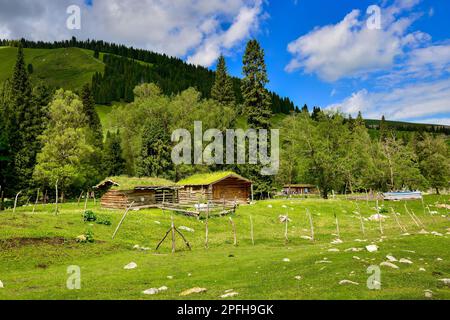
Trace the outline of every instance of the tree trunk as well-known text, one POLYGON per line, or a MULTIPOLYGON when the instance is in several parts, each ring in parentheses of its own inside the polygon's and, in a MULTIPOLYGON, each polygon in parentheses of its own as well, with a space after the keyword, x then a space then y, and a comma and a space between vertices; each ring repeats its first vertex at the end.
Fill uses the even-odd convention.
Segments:
POLYGON ((436 194, 439 195, 440 195, 439 188, 436 187, 436 194))

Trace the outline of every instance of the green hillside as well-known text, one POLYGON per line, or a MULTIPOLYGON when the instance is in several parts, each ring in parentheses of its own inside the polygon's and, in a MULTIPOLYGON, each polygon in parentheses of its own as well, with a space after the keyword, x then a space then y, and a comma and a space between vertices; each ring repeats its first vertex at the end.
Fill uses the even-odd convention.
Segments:
MULTIPOLYGON (((31 77, 32 81, 36 82, 40 80, 53 87, 61 87, 74 90, 80 88, 87 83, 91 83, 92 77, 96 72, 103 72, 104 68, 103 62, 94 58, 92 51, 75 48, 63 48, 59 49, 24 49, 26 62, 27 64, 32 63, 34 71, 31 77)), ((11 76, 16 59, 17 52, 17 48, 13 47, 0 47, 0 82, 3 82, 11 76)))

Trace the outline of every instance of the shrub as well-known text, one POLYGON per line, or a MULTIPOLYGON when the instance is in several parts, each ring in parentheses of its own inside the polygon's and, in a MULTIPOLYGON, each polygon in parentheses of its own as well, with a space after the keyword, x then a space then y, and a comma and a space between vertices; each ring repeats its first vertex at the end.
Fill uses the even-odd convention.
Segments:
POLYGON ((98 217, 96 222, 97 224, 109 226, 112 225, 111 219, 108 217, 98 217))
POLYGON ((97 217, 95 213, 93 211, 87 210, 83 213, 83 216, 84 222, 93 222, 97 221, 97 217))

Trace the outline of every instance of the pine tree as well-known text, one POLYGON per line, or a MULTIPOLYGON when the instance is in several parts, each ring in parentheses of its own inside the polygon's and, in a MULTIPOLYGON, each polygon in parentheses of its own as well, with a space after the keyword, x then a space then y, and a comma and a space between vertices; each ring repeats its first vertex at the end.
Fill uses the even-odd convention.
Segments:
POLYGON ((307 105, 306 104, 302 107, 301 111, 304 113, 309 115, 309 109, 307 105))
POLYGON ((235 95, 233 87, 233 83, 231 79, 228 75, 227 70, 225 59, 223 55, 221 55, 218 60, 216 74, 215 78, 215 82, 211 90, 211 97, 218 102, 223 105, 234 105, 235 101, 235 95))
POLYGON ((95 146, 101 149, 103 145, 103 134, 102 127, 99 116, 95 109, 95 102, 90 86, 86 84, 82 90, 81 97, 83 104, 83 110, 86 116, 87 124, 91 131, 90 137, 87 138, 92 141, 88 141, 95 146))
POLYGON ((270 95, 265 87, 269 80, 268 79, 264 57, 264 52, 257 40, 250 40, 247 45, 243 60, 243 71, 244 77, 242 80, 242 92, 244 100, 244 107, 248 117, 248 124, 255 129, 266 129, 270 128, 270 119, 272 115, 270 103, 271 103, 270 95))
POLYGON ((30 63, 29 65, 28 63, 27 70, 30 75, 34 72, 34 70, 33 65, 30 63))
POLYGON ((314 121, 318 121, 319 120, 319 116, 321 112, 322 112, 320 107, 316 107, 316 105, 313 109, 313 111, 311 117, 314 121))
POLYGON ((388 128, 385 117, 383 114, 380 124, 379 128, 380 140, 381 141, 385 141, 388 137, 388 128))
POLYGON ((173 170, 173 163, 171 159, 170 136, 165 128, 163 123, 150 120, 145 124, 143 132, 141 154, 137 161, 137 174, 142 177, 146 176, 149 177, 170 177, 173 170))
POLYGON ((110 133, 108 130, 105 142, 103 153, 103 164, 105 169, 104 171, 106 176, 117 176, 121 175, 125 173, 125 161, 122 155, 122 152, 120 136, 120 132, 118 131, 115 133, 110 133))
POLYGON ((8 182, 10 188, 14 191, 26 189, 30 186, 34 166, 36 162, 36 156, 42 147, 38 137, 45 128, 45 122, 43 106, 36 103, 34 99, 31 85, 26 67, 24 53, 21 44, 18 49, 17 59, 13 73, 10 90, 11 96, 11 102, 9 107, 7 123, 7 134, 11 148, 12 163, 13 167, 8 169, 12 172, 13 181, 8 182))
POLYGON ((360 112, 359 110, 355 125, 361 127, 365 127, 365 122, 362 116, 361 110, 360 112))

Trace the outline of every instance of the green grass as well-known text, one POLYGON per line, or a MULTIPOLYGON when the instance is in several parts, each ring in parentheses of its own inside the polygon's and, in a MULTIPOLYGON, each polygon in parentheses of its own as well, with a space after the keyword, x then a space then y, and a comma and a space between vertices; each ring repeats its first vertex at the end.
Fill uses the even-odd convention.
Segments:
MULTIPOLYGON (((103 72, 104 68, 104 64, 99 60, 95 59, 92 51, 75 48, 63 48, 59 49, 24 49, 26 64, 32 63, 34 71, 31 77, 33 83, 41 81, 52 87, 74 90, 80 89, 84 84, 91 83, 92 77, 95 72, 103 72)), ((0 47, 0 83, 11 77, 16 59, 17 52, 17 48, 9 47, 0 47)))
POLYGON ((111 187, 111 189, 116 190, 131 190, 137 187, 148 186, 174 186, 176 183, 165 179, 149 177, 141 177, 139 178, 137 177, 117 176, 115 177, 109 177, 102 181, 99 185, 103 184, 104 182, 111 181, 115 182, 117 185, 111 187))
MULTIPOLYGON (((170 214, 157 210, 131 211, 114 241, 110 237, 124 212, 103 210, 89 202, 89 208, 101 216, 112 218, 113 226, 90 224, 82 222, 82 208, 73 203, 63 204, 60 216, 53 215, 53 205, 39 206, 35 214, 31 214, 32 207, 20 207, 14 215, 10 210, 0 214, 0 279, 5 285, 0 291, 0 299, 218 299, 228 288, 239 292, 237 299, 424 299, 424 290, 431 289, 434 293, 434 299, 450 299, 450 289, 439 284, 438 279, 450 277, 450 242, 447 233, 449 222, 446 210, 434 207, 435 203, 448 201, 448 197, 428 196, 425 202, 440 213, 433 218, 423 213, 420 201, 407 203, 429 230, 445 234, 440 236, 418 234, 419 229, 405 213, 402 202, 384 203, 401 213, 400 220, 407 228, 411 236, 403 236, 391 217, 383 224, 385 236, 380 243, 379 223, 365 221, 367 243, 354 241, 363 238, 358 220, 352 212, 356 209, 356 204, 343 199, 329 200, 310 199, 306 200, 276 200, 259 202, 255 205, 240 207, 233 217, 237 229, 238 247, 233 246, 231 227, 227 217, 209 220, 210 245, 208 251, 204 247, 204 221, 178 215, 174 216, 175 225, 193 228, 195 233, 183 232, 193 247, 192 251, 187 251, 179 238, 176 243, 178 252, 170 254, 170 241, 164 243, 158 253, 153 250, 170 226, 170 214), (399 258, 411 258, 413 265, 397 263, 399 270, 381 267, 381 291, 367 290, 367 267, 385 261, 387 253, 399 258), (66 290, 67 268, 71 265, 81 266, 81 290, 66 290), (313 213, 316 238, 315 243, 299 238, 310 234, 308 220, 305 214, 306 207, 313 213), (96 241, 92 244, 78 244, 72 240, 89 229, 93 231, 96 241), (343 244, 331 245, 335 228, 333 212, 338 214, 343 244), (279 222, 278 216, 287 212, 292 220, 288 227, 289 243, 285 244, 284 225, 279 222), (181 297, 179 292, 196 286, 208 288, 205 294, 181 297), (379 246, 379 252, 344 252, 351 247, 361 248, 373 242, 379 246), (168 290, 153 296, 142 295, 142 290, 167 286, 168 290), (24 238, 58 237, 66 239, 66 243, 37 240, 33 242, 24 238), (251 244, 249 216, 254 222, 255 246, 251 244), (359 282, 358 286, 344 286, 337 284, 344 279, 359 282), (133 261, 139 265, 136 270, 123 270, 124 266, 133 261), (152 249, 148 251, 139 251, 132 249, 136 244, 152 249), (333 263, 315 264, 326 258, 333 263), (327 252, 331 248, 338 248, 341 252, 327 252), (298 275, 303 276, 300 282, 294 278, 298 275), (352 256, 357 256, 362 260, 355 260, 352 256), (291 262, 282 262, 288 257, 291 262), (418 271, 423 267, 425 272, 418 271)), ((362 201, 358 203, 365 218, 375 213, 374 204, 362 201)))
POLYGON ((227 172, 215 172, 211 173, 197 174, 182 180, 177 183, 179 185, 184 185, 197 186, 208 185, 223 179, 231 175, 232 175, 246 179, 242 177, 233 172, 229 171, 227 172))

